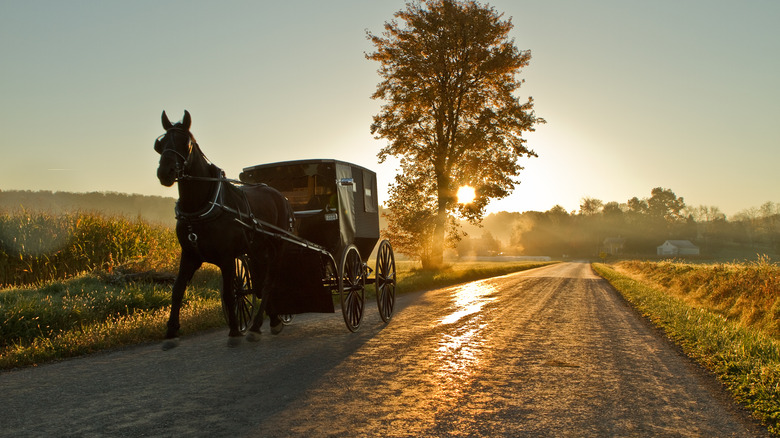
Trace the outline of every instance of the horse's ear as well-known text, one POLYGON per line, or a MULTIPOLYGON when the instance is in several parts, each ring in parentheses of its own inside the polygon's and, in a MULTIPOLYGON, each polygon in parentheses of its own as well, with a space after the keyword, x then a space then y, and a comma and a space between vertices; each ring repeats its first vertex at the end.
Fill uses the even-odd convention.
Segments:
POLYGON ((163 128, 167 131, 168 130, 173 126, 171 122, 169 120, 164 110, 162 113, 162 124, 163 128))
POLYGON ((185 128, 185 129, 189 130, 191 125, 191 117, 188 111, 186 110, 184 110, 184 117, 182 121, 182 123, 185 128))

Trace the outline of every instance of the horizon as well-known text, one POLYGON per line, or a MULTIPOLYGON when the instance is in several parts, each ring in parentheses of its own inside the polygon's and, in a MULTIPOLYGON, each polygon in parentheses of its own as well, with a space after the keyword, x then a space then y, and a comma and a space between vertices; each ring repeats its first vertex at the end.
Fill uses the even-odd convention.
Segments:
MULTIPOLYGON (((369 127, 382 102, 369 99, 379 81, 377 66, 363 56, 373 50, 364 31, 376 33, 405 5, 403 1, 367 3, 350 0, 273 4, 191 1, 113 3, 51 2, 7 2, 0 4, 0 53, 4 60, 0 114, 0 141, 4 156, 0 169, 0 190, 43 190, 73 192, 109 192, 175 197, 178 191, 160 186, 155 174, 159 157, 152 149, 153 140, 162 133, 160 114, 164 109, 172 120, 179 120, 186 108, 193 116, 192 131, 211 160, 235 179, 243 167, 269 162, 314 158, 333 158, 358 164, 378 172, 379 203, 387 203, 387 187, 396 173, 397 160, 378 165, 376 155, 385 142, 371 137, 369 127)), ((655 186, 670 189, 690 207, 715 206, 728 216, 779 200, 780 131, 772 128, 780 116, 780 88, 774 84, 780 57, 766 55, 780 52, 780 3, 760 0, 751 2, 667 1, 628 4, 619 1, 535 3, 504 0, 485 2, 514 22, 511 36, 520 50, 531 49, 531 63, 517 78, 526 81, 517 95, 534 98, 536 114, 549 122, 525 137, 539 158, 522 159, 521 182, 510 197, 492 201, 486 213, 546 211, 556 205, 575 212, 584 197, 622 203, 635 196, 644 199, 655 186)))
MULTIPOLYGON (((68 195, 87 195, 94 194, 127 196, 131 197, 136 196, 167 199, 173 202, 177 201, 177 197, 162 195, 150 195, 138 193, 134 193, 110 191, 73 192, 69 191, 41 189, 43 190, 15 189, 0 189, 0 196, 4 192, 10 192, 49 193, 56 195, 60 193, 68 195)), ((776 208, 780 209, 780 204, 772 201, 768 201, 759 205, 751 206, 731 214, 725 212, 717 206, 710 207, 717 207, 725 216, 727 221, 733 217, 752 210, 757 210, 764 205, 771 204, 776 208)), ((527 210, 522 212, 505 210, 499 210, 486 212, 484 219, 492 215, 497 215, 503 213, 516 213, 520 214, 527 213, 545 213, 556 207, 563 207, 559 204, 555 204, 550 209, 544 210, 527 210)), ((610 202, 617 202, 622 207, 627 207, 627 202, 623 201, 609 200, 601 200, 606 204, 610 202)), ((567 214, 574 215, 582 214, 579 208, 572 210, 566 210, 567 214)), ((684 211, 690 213, 689 209, 700 207, 686 204, 684 211)), ((378 206, 382 209, 389 209, 381 202, 378 206)), ((636 196, 641 200, 647 200, 650 196, 644 197, 636 196)), ((467 219, 457 218, 460 222, 467 223, 467 219)), ((35 209, 35 206, 28 206, 22 205, 21 207, 35 209)), ((171 220, 175 216, 171 213, 171 220)))

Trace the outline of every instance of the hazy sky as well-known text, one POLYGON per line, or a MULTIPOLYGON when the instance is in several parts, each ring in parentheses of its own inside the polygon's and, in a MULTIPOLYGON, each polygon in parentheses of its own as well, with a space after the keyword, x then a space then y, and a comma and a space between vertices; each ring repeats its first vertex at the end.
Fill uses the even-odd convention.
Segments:
MULTIPOLYGON (((192 131, 207 156, 234 178, 244 167, 261 163, 310 158, 335 158, 360 164, 379 172, 381 202, 396 170, 393 163, 377 164, 376 154, 385 141, 372 138, 368 128, 381 103, 369 99, 378 82, 377 65, 363 56, 372 50, 364 31, 381 32, 383 23, 405 5, 403 1, 330 0, 326 1, 72 1, 0 0, 0 190, 116 191, 177 197, 176 189, 162 187, 155 176, 159 157, 153 150, 153 140, 162 133, 159 114, 165 109, 172 120, 180 120, 185 108, 193 117, 192 131)), ((518 96, 535 98, 537 115, 549 121, 526 138, 539 157, 523 161, 522 183, 509 198, 491 203, 488 211, 544 211, 557 204, 575 211, 584 197, 623 202, 634 196, 649 197, 652 187, 670 188, 690 206, 719 206, 726 214, 780 199, 780 0, 533 1, 503 0, 487 2, 514 22, 513 37, 518 48, 532 50, 531 65, 520 74, 526 81, 518 96)))

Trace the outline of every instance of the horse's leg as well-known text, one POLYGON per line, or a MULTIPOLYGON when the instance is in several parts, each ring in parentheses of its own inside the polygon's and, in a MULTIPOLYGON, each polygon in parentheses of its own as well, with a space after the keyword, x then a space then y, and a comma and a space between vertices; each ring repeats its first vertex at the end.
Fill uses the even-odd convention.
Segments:
POLYGON ((222 296, 223 302, 227 311, 227 315, 229 330, 228 346, 233 347, 240 345, 242 337, 242 335, 238 327, 238 319, 236 313, 236 296, 234 288, 235 267, 233 258, 231 261, 219 264, 223 281, 222 288, 222 296))
MULTIPOLYGON (((275 247, 273 252, 274 256, 269 258, 266 264, 267 268, 264 289, 265 290, 269 291, 268 296, 270 292, 275 287, 274 283, 279 280, 279 270, 281 262, 279 255, 281 254, 281 247, 275 247)), ((269 314, 271 333, 275 335, 280 333, 284 327, 277 313, 274 312, 269 314)))
POLYGON ((180 326, 179 317, 180 319, 180 311, 185 291, 188 284, 197 269, 201 266, 202 262, 184 253, 181 254, 180 265, 178 273, 172 289, 172 302, 170 314, 167 324, 167 330, 164 342, 162 346, 163 350, 168 350, 177 346, 179 342, 178 333, 180 326))
MULTIPOLYGON (((265 263, 263 266, 265 274, 261 292, 261 302, 260 311, 257 313, 253 322, 253 328, 257 327, 257 333, 260 333, 260 327, 263 323, 263 313, 267 307, 270 297, 270 293, 273 288, 273 282, 276 277, 277 270, 274 268, 278 267, 278 263, 265 263)), ((275 335, 280 333, 283 329, 283 325, 279 316, 275 313, 268 313, 270 319, 271 333, 275 335)))
POLYGON ((267 293, 263 291, 269 290, 265 286, 265 281, 268 277, 267 267, 267 263, 258 261, 258 256, 252 256, 252 274, 258 276, 253 279, 254 292, 259 300, 259 305, 253 317, 247 336, 247 341, 255 342, 260 340, 261 328, 264 321, 264 315, 267 302, 267 293))

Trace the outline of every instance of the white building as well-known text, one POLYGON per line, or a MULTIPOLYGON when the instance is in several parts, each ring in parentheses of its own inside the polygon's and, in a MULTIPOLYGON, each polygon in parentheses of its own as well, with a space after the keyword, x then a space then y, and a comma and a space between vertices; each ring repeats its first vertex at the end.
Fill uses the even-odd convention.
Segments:
POLYGON ((662 245, 657 247, 657 255, 699 255, 700 252, 699 248, 688 240, 667 240, 662 245))

